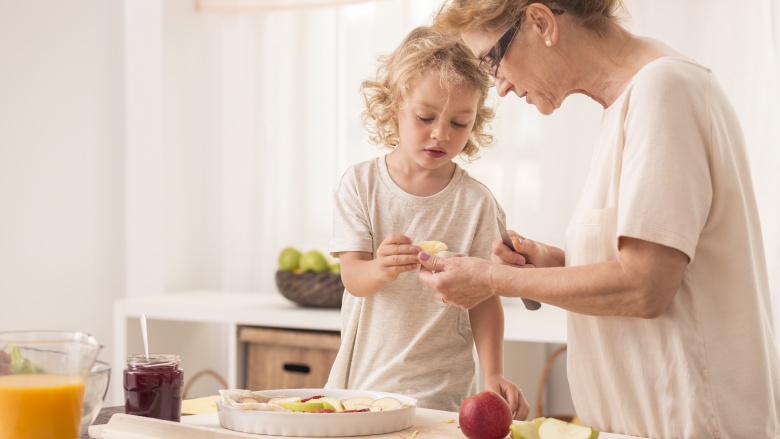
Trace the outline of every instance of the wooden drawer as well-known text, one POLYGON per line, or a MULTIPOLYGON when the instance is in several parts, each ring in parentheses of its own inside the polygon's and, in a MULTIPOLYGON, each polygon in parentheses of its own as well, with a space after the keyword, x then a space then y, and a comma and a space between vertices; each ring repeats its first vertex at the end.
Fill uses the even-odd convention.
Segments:
POLYGON ((253 327, 242 327, 239 331, 239 340, 246 345, 246 385, 249 390, 276 389, 321 388, 325 385, 340 345, 340 334, 336 332, 327 332, 261 328, 253 327))

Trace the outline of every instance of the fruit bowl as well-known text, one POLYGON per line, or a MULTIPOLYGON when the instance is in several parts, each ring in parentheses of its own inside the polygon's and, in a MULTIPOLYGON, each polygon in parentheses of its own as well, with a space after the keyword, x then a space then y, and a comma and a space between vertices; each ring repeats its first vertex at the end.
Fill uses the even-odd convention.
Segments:
POLYGON ((387 397, 393 397, 405 405, 398 409, 374 412, 315 414, 296 412, 287 412, 248 410, 243 410, 223 405, 218 399, 216 403, 220 425, 224 428, 236 431, 261 435, 304 437, 331 437, 362 436, 391 433, 409 428, 413 423, 417 401, 413 398, 397 394, 383 392, 334 389, 277 389, 275 390, 259 390, 258 392, 269 396, 284 397, 309 397, 323 394, 339 399, 358 397, 369 397, 376 399, 387 397))
POLYGON ((327 272, 319 273, 310 272, 298 273, 278 270, 275 277, 278 290, 287 299, 301 306, 323 308, 341 308, 344 287, 340 275, 327 272))

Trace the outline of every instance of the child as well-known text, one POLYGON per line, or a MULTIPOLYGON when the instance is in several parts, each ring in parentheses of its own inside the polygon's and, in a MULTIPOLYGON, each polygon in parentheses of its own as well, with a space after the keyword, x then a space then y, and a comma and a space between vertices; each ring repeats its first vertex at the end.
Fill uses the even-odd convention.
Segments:
POLYGON ((445 242, 450 251, 490 259, 492 242, 498 238, 496 219, 505 215, 489 190, 451 160, 459 155, 474 157, 480 145, 492 143, 492 137, 483 131, 495 112, 485 104, 491 80, 465 45, 428 27, 417 27, 390 56, 381 57, 376 81, 366 81, 360 86, 367 106, 362 120, 372 134, 371 140, 392 150, 384 156, 353 165, 342 177, 335 191, 334 230, 330 254, 339 258, 346 292, 342 307, 342 344, 325 387, 385 391, 416 397, 421 407, 457 412, 463 399, 476 391, 473 349, 475 342, 486 388, 504 396, 517 419, 525 419, 529 407, 517 385, 503 378, 503 309, 497 295, 468 311, 439 302, 429 290, 425 292, 417 276, 419 242, 429 240, 445 242))

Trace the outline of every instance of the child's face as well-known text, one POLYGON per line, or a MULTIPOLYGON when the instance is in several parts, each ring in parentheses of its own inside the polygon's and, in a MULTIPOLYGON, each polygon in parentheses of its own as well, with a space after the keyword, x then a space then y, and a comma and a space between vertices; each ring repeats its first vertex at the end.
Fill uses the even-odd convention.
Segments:
POLYGON ((473 87, 465 86, 454 87, 450 92, 443 89, 439 81, 439 74, 430 71, 411 91, 408 100, 399 113, 398 119, 400 142, 397 148, 421 167, 428 169, 436 169, 448 163, 462 151, 468 140, 474 124, 479 100, 477 92, 473 87))

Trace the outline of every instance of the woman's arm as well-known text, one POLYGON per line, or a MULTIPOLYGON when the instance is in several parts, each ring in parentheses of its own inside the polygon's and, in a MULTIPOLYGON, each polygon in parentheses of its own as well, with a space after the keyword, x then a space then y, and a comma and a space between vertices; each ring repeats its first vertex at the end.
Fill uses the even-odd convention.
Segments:
POLYGON ((672 301, 681 284, 688 262, 687 256, 677 249, 637 239, 622 237, 619 242, 618 260, 581 266, 526 269, 492 263, 475 258, 459 258, 441 259, 421 252, 420 260, 427 269, 420 272, 420 280, 438 291, 436 296, 463 308, 471 308, 492 295, 527 298, 550 304, 581 314, 601 316, 631 316, 645 318, 659 317, 672 301))

